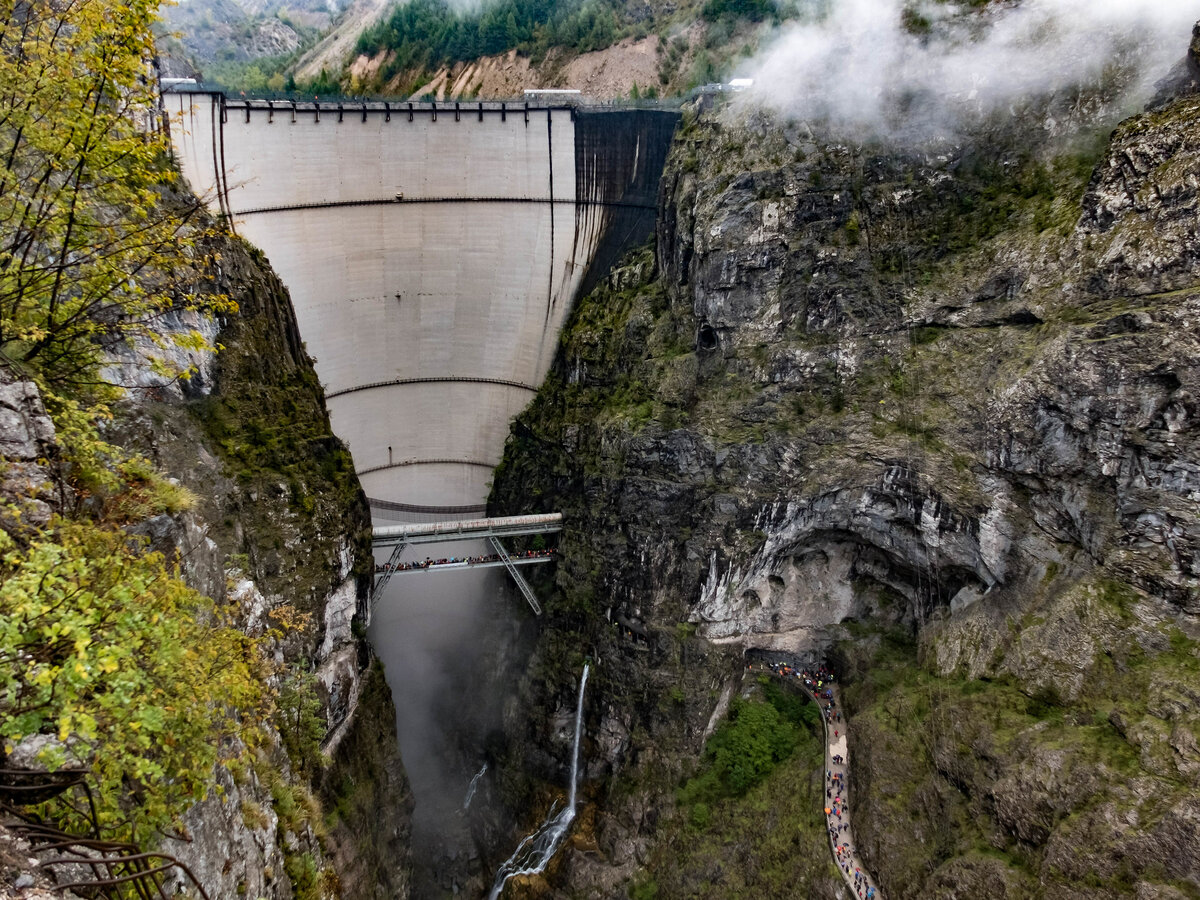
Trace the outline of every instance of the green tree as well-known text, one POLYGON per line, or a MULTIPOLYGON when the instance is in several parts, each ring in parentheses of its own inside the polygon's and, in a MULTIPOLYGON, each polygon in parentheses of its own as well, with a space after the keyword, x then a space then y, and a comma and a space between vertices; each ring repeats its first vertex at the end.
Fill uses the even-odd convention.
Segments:
MULTIPOLYGON (((224 297, 192 291, 204 261, 199 250, 203 233, 198 203, 163 203, 163 189, 178 177, 170 166, 165 135, 155 128, 155 101, 147 62, 152 56, 151 24, 155 19, 156 0, 0 0, 0 263, 0 356, 36 373, 40 381, 55 388, 93 384, 104 352, 116 343, 137 338, 162 341, 153 325, 167 312, 184 307, 222 313, 230 308, 224 297)), ((177 336, 180 343, 197 348, 206 344, 195 330, 177 336)))
MULTIPOLYGON (((270 717, 269 699, 261 685, 267 673, 256 643, 230 626, 232 611, 187 587, 174 567, 124 530, 125 525, 158 513, 184 510, 191 499, 152 468, 103 439, 100 427, 119 391, 100 377, 109 351, 123 342, 213 350, 198 330, 170 333, 161 319, 183 309, 214 315, 233 311, 233 303, 211 291, 203 276, 213 262, 204 254, 214 224, 177 190, 165 136, 158 125, 149 68, 156 0, 0 0, 0 363, 38 381, 57 430, 68 495, 84 500, 46 528, 23 526, 18 507, 0 509, 0 534, 0 739, 6 751, 36 737, 44 765, 83 764, 93 771, 100 824, 141 842, 170 825, 211 788, 214 763, 257 740, 257 723, 270 717)), ((82 824, 70 801, 56 802, 49 814, 70 828, 82 824)))
POLYGON ((795 728, 784 719, 771 704, 740 702, 733 705, 728 722, 723 724, 710 740, 706 753, 713 761, 714 768, 732 795, 738 796, 763 779, 776 764, 790 755, 796 742, 795 728))
POLYGON ((521 43, 524 37, 523 31, 519 28, 516 20, 514 10, 510 9, 505 19, 505 24, 506 44, 510 47, 514 47, 521 43))
POLYGON ((308 776, 320 762, 320 745, 326 730, 326 723, 322 713, 322 705, 316 690, 316 677, 310 672, 296 672, 282 679, 277 697, 275 721, 292 764, 301 775, 308 776))
POLYGON ((507 32, 504 21, 497 9, 494 8, 485 12, 480 22, 479 29, 482 53, 489 55, 500 53, 507 48, 507 32))
MULTIPOLYGON (((794 716, 798 722, 803 714, 785 704, 782 712, 776 705, 783 697, 777 696, 767 702, 737 698, 731 705, 728 718, 720 724, 705 746, 704 756, 706 763, 705 769, 680 790, 680 799, 686 804, 711 802, 726 797, 738 797, 763 780, 778 763, 788 758, 795 748, 799 735, 798 726, 789 720, 794 716)), ((696 814, 707 816, 707 809, 696 814)))
POLYGON ((256 95, 266 90, 268 83, 268 77, 259 64, 253 63, 244 67, 241 76, 241 89, 256 95))
MULTIPOLYGON (((24 738, 40 734, 54 739, 41 750, 41 761, 52 768, 69 762, 91 767, 101 825, 144 842, 173 824, 188 806, 206 796, 220 748, 255 739, 255 730, 239 721, 245 713, 265 714, 265 665, 253 640, 225 624, 227 612, 187 586, 167 566, 160 554, 149 553, 121 529, 99 527, 89 522, 63 522, 24 546, 0 530, 0 736, 8 753, 24 738)), ((76 812, 67 805, 51 811, 66 827, 83 827, 76 812)))
POLYGON ((702 17, 710 22, 715 22, 721 19, 745 19, 756 22, 761 21, 771 16, 774 12, 774 5, 771 0, 708 0, 701 11, 702 17))

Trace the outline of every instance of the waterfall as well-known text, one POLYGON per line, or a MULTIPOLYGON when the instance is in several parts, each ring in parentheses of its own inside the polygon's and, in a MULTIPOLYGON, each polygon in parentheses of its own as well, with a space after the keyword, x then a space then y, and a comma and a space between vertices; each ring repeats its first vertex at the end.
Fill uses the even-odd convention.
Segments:
POLYGON ((478 783, 481 777, 487 772, 488 764, 485 762, 480 770, 473 777, 470 782, 463 804, 462 809, 464 810, 468 809, 476 791, 478 783))
POLYGON ((582 674, 577 702, 573 743, 572 764, 571 762, 569 793, 569 809, 573 819, 575 810, 579 752, 582 729, 583 699, 590 667, 585 663, 582 674))
POLYGON ((569 789, 567 806, 556 812, 552 806, 544 822, 535 832, 523 839, 514 852, 499 869, 488 900, 497 900, 507 880, 513 876, 539 873, 543 871, 561 843, 575 814, 579 751, 582 729, 583 699, 590 667, 585 663, 580 683, 576 713, 569 789))

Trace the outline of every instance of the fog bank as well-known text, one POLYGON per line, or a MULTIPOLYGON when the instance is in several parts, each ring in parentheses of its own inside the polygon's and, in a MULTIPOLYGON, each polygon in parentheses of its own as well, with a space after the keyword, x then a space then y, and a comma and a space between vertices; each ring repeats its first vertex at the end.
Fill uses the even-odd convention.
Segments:
MULTIPOLYGON (((821 122, 859 136, 924 139, 950 137, 984 117, 1009 112, 1034 97, 1054 94, 1070 113, 1071 104, 1092 104, 1094 114, 1117 113, 1143 103, 1153 94, 1153 87, 1186 52, 1192 26, 1200 15, 1200 4, 1183 0, 1025 0, 1019 3, 993 3, 981 11, 954 4, 903 0, 833 0, 829 13, 820 21, 788 25, 738 73, 755 79, 754 88, 744 96, 792 117, 821 122)), ((1047 120, 1045 127, 1052 131, 1057 123, 1047 120)))

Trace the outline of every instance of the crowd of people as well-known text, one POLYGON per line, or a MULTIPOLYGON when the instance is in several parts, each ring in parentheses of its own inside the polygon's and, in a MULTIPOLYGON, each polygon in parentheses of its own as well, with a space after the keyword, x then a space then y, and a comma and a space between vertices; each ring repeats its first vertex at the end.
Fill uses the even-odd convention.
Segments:
POLYGON ((876 888, 869 883, 868 877, 858 866, 854 865, 855 860, 853 848, 846 842, 839 842, 835 841, 835 855, 839 865, 847 875, 851 877, 857 894, 863 900, 876 900, 876 888))
MULTIPOLYGON (((852 878, 856 892, 864 900, 875 897, 875 888, 870 885, 861 868, 855 865, 855 852, 848 842, 842 839, 843 832, 847 832, 849 828, 849 821, 842 821, 844 817, 848 820, 849 812, 844 796, 845 786, 845 772, 828 769, 827 774, 826 796, 828 804, 824 810, 829 823, 828 829, 838 865, 848 877, 852 878)), ((841 756, 833 756, 831 762, 836 765, 841 756)))
MULTIPOLYGON (((775 662, 767 665, 771 672, 785 678, 794 678, 801 681, 807 691, 818 704, 827 725, 841 723, 840 711, 835 708, 835 699, 832 686, 835 680, 833 673, 824 663, 817 667, 814 673, 796 668, 785 662, 775 662)), ((753 663, 749 663, 747 668, 753 668, 753 663)), ((838 731, 834 730, 834 736, 838 736, 838 731)))
MULTIPOLYGON (((498 554, 441 558, 435 559, 427 557, 422 561, 414 561, 392 565, 384 564, 376 564, 374 571, 378 574, 390 571, 395 572, 429 568, 433 566, 452 565, 472 565, 486 563, 499 562, 503 558, 498 554)), ((515 561, 525 559, 550 557, 556 555, 556 549, 549 548, 540 550, 531 550, 509 554, 509 558, 515 561)))
MULTIPOLYGON (((844 749, 845 740, 843 720, 834 689, 835 675, 824 663, 811 672, 784 662, 760 664, 778 677, 799 680, 806 691, 818 705, 826 726, 829 766, 826 775, 826 804, 823 811, 826 817, 828 832, 836 863, 859 900, 878 900, 877 888, 873 885, 868 874, 862 869, 850 840, 852 836, 846 799, 847 766, 845 754, 832 752, 836 745, 839 750, 844 749)), ((754 669, 755 663, 749 663, 747 668, 754 669)))

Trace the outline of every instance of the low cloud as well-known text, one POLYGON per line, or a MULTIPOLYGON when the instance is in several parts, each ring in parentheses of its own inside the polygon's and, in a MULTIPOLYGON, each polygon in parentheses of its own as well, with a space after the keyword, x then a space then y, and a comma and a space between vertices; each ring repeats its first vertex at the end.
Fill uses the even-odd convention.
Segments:
MULTIPOLYGON (((924 139, 952 136, 982 119, 1015 110, 1036 98, 1055 97, 1056 108, 1070 117, 1072 104, 1091 105, 1090 117, 1128 109, 1149 99, 1155 85, 1185 53, 1192 25, 1200 16, 1200 3, 1177 0, 1031 0, 993 4, 979 11, 951 4, 900 0, 833 0, 821 21, 785 26, 771 43, 739 73, 755 78, 754 88, 746 96, 786 113, 859 136, 924 139)), ((1057 123, 1050 117, 1045 126, 1053 130, 1057 123)))

